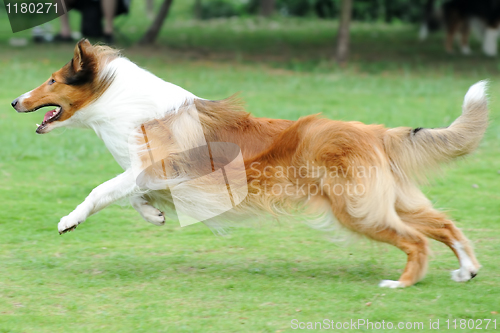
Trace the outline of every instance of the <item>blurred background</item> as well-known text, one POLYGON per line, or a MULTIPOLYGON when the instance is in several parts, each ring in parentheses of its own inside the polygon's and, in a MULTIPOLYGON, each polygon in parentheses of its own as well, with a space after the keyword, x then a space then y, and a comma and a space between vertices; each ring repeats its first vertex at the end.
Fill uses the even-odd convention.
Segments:
MULTIPOLYGON (((151 46, 166 56, 210 60, 265 63, 274 67, 302 71, 335 70, 336 63, 345 64, 349 59, 352 68, 370 72, 399 69, 416 69, 429 66, 441 70, 498 72, 498 62, 484 55, 482 48, 486 18, 480 19, 482 12, 474 7, 464 7, 463 3, 476 3, 468 0, 454 0, 450 15, 456 14, 453 10, 458 7, 461 21, 457 25, 453 52, 445 51, 445 34, 447 19, 442 5, 451 1, 427 0, 195 0, 106 0, 98 1, 68 0, 66 6, 72 10, 64 18, 15 34, 11 33, 4 7, 0 6, 0 45, 6 48, 29 47, 35 42, 44 43, 72 44, 83 36, 91 39, 125 48, 133 48, 138 45, 151 46), (466 57, 461 56, 461 47, 458 41, 466 24, 469 28, 471 54, 466 57), (421 30, 425 25, 426 33, 421 30)), ((500 13, 492 24, 498 25, 500 13)))

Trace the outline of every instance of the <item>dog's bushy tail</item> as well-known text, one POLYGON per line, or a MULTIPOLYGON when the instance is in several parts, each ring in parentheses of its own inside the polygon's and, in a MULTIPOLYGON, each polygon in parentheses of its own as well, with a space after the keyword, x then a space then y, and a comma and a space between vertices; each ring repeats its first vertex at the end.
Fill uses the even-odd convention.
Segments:
POLYGON ((450 161, 458 157, 471 153, 478 145, 486 130, 488 123, 487 93, 487 81, 480 81, 472 86, 465 95, 462 113, 451 125, 446 128, 433 129, 419 128, 414 129, 401 127, 388 130, 384 137, 384 145, 394 171, 405 177, 422 176, 425 171, 437 167, 441 163, 450 161))

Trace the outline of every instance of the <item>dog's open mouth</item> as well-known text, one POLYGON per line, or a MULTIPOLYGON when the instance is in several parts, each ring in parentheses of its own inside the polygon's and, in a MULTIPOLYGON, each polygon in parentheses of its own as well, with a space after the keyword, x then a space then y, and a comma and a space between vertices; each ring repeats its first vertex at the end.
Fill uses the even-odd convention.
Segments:
POLYGON ((37 126, 37 130, 35 131, 39 134, 42 134, 44 129, 47 125, 48 124, 59 119, 62 114, 63 110, 60 106, 55 109, 51 110, 46 113, 42 122, 42 124, 36 124, 37 126))

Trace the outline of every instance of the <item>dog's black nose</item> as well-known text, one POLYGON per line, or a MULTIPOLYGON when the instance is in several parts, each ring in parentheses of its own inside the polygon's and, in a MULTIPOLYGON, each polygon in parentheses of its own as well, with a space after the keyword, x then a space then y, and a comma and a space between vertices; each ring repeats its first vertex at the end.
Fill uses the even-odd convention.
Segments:
POLYGON ((14 107, 15 108, 18 103, 18 99, 16 99, 11 103, 12 107, 14 107))

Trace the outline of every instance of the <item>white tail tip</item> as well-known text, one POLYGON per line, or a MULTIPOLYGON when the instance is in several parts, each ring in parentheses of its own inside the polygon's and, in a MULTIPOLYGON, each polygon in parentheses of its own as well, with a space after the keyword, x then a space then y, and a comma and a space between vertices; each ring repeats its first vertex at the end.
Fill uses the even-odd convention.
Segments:
POLYGON ((488 82, 487 80, 483 80, 478 82, 469 88, 469 89, 465 96, 464 101, 464 106, 468 105, 468 104, 477 102, 484 101, 487 99, 487 90, 488 82))

